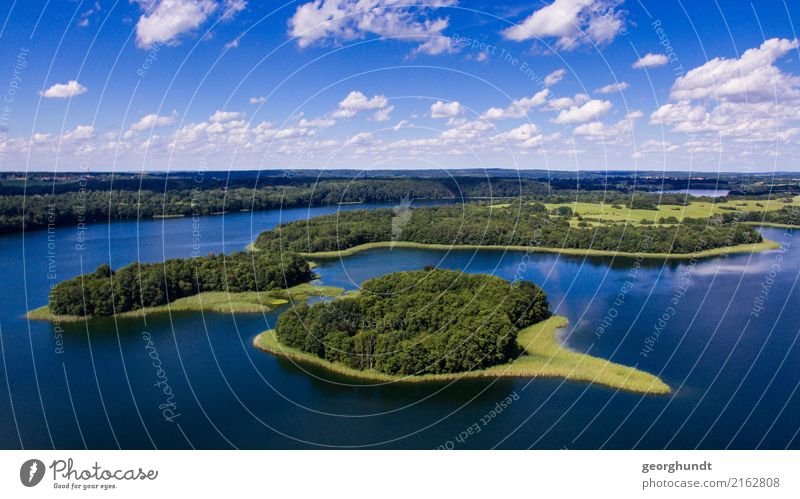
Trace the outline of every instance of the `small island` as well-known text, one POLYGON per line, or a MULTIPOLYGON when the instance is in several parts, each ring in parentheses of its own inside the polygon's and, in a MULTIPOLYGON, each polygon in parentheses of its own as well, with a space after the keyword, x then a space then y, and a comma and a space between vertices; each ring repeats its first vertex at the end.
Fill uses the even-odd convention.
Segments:
POLYGON ((546 294, 538 287, 527 281, 509 282, 496 276, 463 273, 458 271, 425 269, 420 271, 399 272, 366 281, 359 292, 310 306, 302 304, 281 314, 275 329, 260 334, 254 340, 254 345, 267 352, 323 367, 340 374, 368 380, 415 382, 459 379, 466 377, 557 377, 600 384, 608 387, 646 394, 668 394, 671 388, 657 377, 640 370, 569 350, 557 339, 557 330, 567 325, 566 318, 550 315, 546 294))
POLYGON ((342 292, 341 288, 312 285, 312 264, 299 255, 287 253, 280 254, 268 252, 258 254, 239 252, 228 255, 210 255, 202 257, 171 259, 161 263, 134 263, 114 271, 107 265, 100 265, 95 271, 62 282, 51 288, 49 304, 26 313, 29 319, 65 322, 83 321, 89 318, 111 316, 121 318, 142 316, 155 313, 186 311, 203 311, 248 313, 265 312, 290 302, 303 302, 313 296, 336 296, 342 292))

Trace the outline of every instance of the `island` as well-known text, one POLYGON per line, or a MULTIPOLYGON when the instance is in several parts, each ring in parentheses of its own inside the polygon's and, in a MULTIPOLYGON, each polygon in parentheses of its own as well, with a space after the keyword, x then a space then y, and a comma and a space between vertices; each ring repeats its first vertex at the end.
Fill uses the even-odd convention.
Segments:
POLYGON ((48 304, 27 313, 29 319, 67 322, 105 316, 134 317, 155 313, 184 311, 249 312, 265 312, 290 302, 302 302, 313 296, 335 296, 343 292, 341 288, 311 285, 313 278, 312 265, 303 257, 290 253, 254 253, 239 252, 228 255, 212 254, 202 257, 169 259, 162 263, 134 263, 114 271, 106 264, 100 265, 94 272, 78 276, 55 285, 50 292, 48 304))
POLYGON ((602 256, 626 256, 665 259, 687 259, 778 248, 777 243, 765 240, 753 226, 714 205, 706 218, 685 216, 686 214, 699 215, 699 210, 692 207, 663 205, 653 209, 628 209, 621 205, 606 206, 601 203, 566 204, 548 205, 543 203, 519 201, 499 204, 474 202, 465 204, 409 208, 404 211, 395 209, 354 210, 287 223, 261 233, 249 249, 257 251, 293 251, 312 258, 341 257, 365 250, 384 247, 410 247, 436 249, 464 248, 514 250, 602 256))
POLYGON ((521 280, 512 283, 495 276, 447 270, 426 269, 393 273, 364 282, 359 292, 316 304, 295 306, 281 315, 274 330, 264 331, 252 342, 259 349, 297 361, 323 367, 337 373, 366 380, 412 382, 450 380, 471 377, 556 377, 599 384, 612 388, 647 394, 668 394, 671 388, 656 376, 637 369, 569 350, 558 340, 557 331, 567 325, 566 318, 550 315, 546 293, 533 283, 521 280))

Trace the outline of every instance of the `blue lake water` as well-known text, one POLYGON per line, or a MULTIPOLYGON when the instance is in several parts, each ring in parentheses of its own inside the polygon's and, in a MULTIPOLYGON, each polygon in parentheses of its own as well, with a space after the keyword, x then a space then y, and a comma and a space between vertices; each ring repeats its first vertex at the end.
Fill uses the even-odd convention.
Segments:
POLYGON ((787 250, 662 265, 628 259, 590 258, 483 251, 376 250, 322 263, 318 270, 324 283, 354 289, 364 280, 393 271, 435 266, 513 277, 518 272, 547 290, 553 311, 571 319, 562 337, 569 347, 659 374, 675 391, 669 396, 641 396, 589 384, 552 379, 501 379, 406 385, 357 382, 262 353, 250 346, 254 335, 273 326, 280 310, 267 314, 180 313, 125 320, 106 319, 60 326, 23 319, 24 311, 46 304, 49 285, 109 262, 115 268, 135 260, 150 262, 191 255, 196 243, 200 253, 239 250, 274 224, 337 211, 336 206, 220 216, 90 225, 81 248, 76 227, 60 227, 49 241, 47 231, 0 237, 0 418, 0 448, 302 448, 306 447, 477 448, 798 448, 800 424, 800 308, 796 286, 800 270, 800 242, 792 246, 792 232, 764 229, 763 235, 788 246, 787 250), (490 412, 509 396, 512 402, 501 412, 490 412))
POLYGON ((666 190, 662 192, 664 193, 687 194, 691 196, 704 197, 720 197, 727 196, 730 191, 725 189, 679 189, 677 190, 666 190))

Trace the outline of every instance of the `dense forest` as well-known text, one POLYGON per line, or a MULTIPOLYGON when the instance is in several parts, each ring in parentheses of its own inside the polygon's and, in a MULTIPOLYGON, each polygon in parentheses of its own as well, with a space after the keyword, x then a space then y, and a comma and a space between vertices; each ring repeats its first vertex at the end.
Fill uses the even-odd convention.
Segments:
MULTIPOLYGON (((43 174, 28 175, 0 174, 0 233, 74 224, 171 216, 199 216, 231 212, 327 205, 342 203, 393 203, 405 199, 429 199, 514 198, 551 203, 598 202, 621 205, 635 209, 656 209, 660 204, 683 205, 697 199, 678 193, 658 193, 649 191, 682 185, 737 188, 739 193, 751 190, 747 198, 770 198, 763 185, 739 184, 735 180, 670 178, 637 178, 628 176, 575 178, 557 176, 532 178, 523 175, 515 178, 513 171, 490 172, 485 175, 440 176, 402 172, 384 172, 384 178, 375 175, 364 178, 363 172, 346 172, 351 176, 329 177, 331 172, 317 172, 319 178, 307 173, 280 175, 274 172, 207 172, 201 175, 183 172, 169 175, 96 174, 86 175, 74 174, 55 180, 43 174)), ((785 179, 781 185, 770 185, 777 190, 788 191, 798 188, 793 180, 785 179)), ((714 202, 725 202, 727 197, 702 199, 714 202)), ((767 213, 768 218, 781 216, 767 213)))
POLYGON ((398 227, 396 211, 391 209, 348 211, 285 224, 260 234, 255 243, 256 248, 272 251, 281 250, 310 253, 345 249, 366 243, 396 240, 426 244, 504 246, 504 245, 606 250, 636 253, 691 253, 701 250, 761 241, 761 236, 751 227, 736 222, 729 217, 715 217, 708 219, 686 219, 678 225, 655 226, 630 223, 613 223, 584 227, 570 227, 572 212, 567 208, 550 213, 543 204, 517 203, 505 208, 494 208, 482 203, 468 204, 415 208, 402 227, 398 227))
POLYGON ((106 316, 143 308, 164 305, 177 299, 207 291, 225 291, 229 292, 262 291, 289 287, 312 280, 313 275, 306 260, 294 254, 257 253, 253 254, 240 252, 228 255, 210 255, 203 257, 167 260, 162 263, 134 263, 114 271, 107 265, 100 265, 95 272, 75 277, 57 284, 50 292, 49 309, 55 315, 84 316, 106 316))
POLYGON ((771 210, 762 212, 758 211, 745 212, 742 217, 742 221, 761 222, 791 225, 800 225, 800 207, 794 206, 785 206, 777 210, 771 210))
POLYGON ((516 339, 519 330, 550 316, 546 295, 539 287, 528 281, 509 282, 498 277, 487 275, 472 275, 450 270, 422 270, 394 273, 364 282, 359 295, 311 305, 300 305, 282 314, 277 322, 276 335, 283 344, 356 369, 371 369, 390 374, 454 373, 483 368, 507 362, 518 354, 516 339))
POLYGON ((360 202, 368 203, 397 202, 404 198, 417 199, 441 199, 477 197, 510 197, 544 195, 548 192, 546 185, 532 180, 499 179, 491 181, 478 178, 435 180, 398 178, 359 180, 285 181, 285 185, 262 186, 255 189, 243 187, 186 188, 187 182, 176 183, 181 188, 158 189, 85 189, 54 194, 0 195, 0 234, 46 227, 85 223, 166 216, 199 216, 229 212, 326 205, 360 202))

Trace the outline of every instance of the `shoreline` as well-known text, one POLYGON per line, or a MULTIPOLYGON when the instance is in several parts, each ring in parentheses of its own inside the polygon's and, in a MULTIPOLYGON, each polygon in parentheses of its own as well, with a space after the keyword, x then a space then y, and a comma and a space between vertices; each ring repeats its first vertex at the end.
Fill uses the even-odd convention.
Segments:
MULTIPOLYGON (((304 257, 325 259, 339 258, 374 249, 396 248, 410 248, 434 250, 458 250, 462 249, 559 254, 574 256, 624 257, 669 260, 684 260, 720 256, 735 253, 752 253, 781 248, 779 243, 764 238, 760 243, 745 244, 708 249, 693 253, 638 253, 607 250, 519 246, 513 245, 500 246, 486 245, 461 245, 429 244, 409 242, 381 242, 367 243, 342 250, 306 253, 299 253, 304 257)), ((260 251, 252 242, 246 246, 246 251, 260 251)))
POLYGON ((517 341, 524 353, 509 363, 493 366, 486 369, 456 373, 413 375, 391 375, 372 370, 359 370, 325 360, 306 352, 282 345, 276 338, 274 330, 267 330, 254 337, 253 346, 262 351, 280 357, 322 368, 330 372, 366 381, 411 383, 449 381, 464 379, 509 377, 514 378, 561 378, 578 382, 587 382, 634 393, 657 395, 671 394, 672 389, 657 376, 635 368, 615 363, 604 359, 573 351, 561 345, 556 332, 567 326, 569 321, 564 316, 553 316, 520 331, 517 341))

